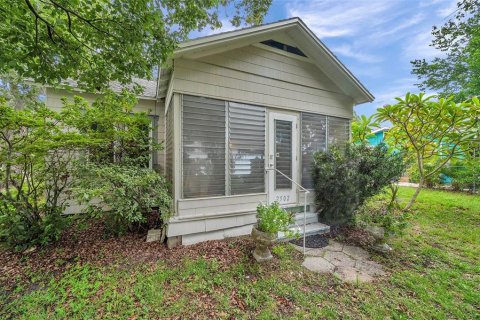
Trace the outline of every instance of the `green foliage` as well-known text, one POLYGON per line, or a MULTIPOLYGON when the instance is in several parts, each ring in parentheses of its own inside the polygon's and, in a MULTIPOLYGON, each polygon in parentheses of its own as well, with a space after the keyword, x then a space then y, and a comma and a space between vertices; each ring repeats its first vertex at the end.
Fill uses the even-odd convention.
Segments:
POLYGON ((156 66, 162 65, 169 57, 178 43, 186 39, 190 32, 208 27, 221 28, 220 12, 235 10, 230 12, 231 22, 237 26, 244 22, 250 24, 260 24, 271 3, 271 0, 189 0, 185 1, 169 0, 114 0, 110 1, 90 0, 67 1, 63 0, 30 0, 20 1, 0 0, 0 74, 14 70, 23 78, 30 78, 41 84, 59 85, 62 80, 75 79, 79 87, 93 91, 108 87, 108 82, 116 80, 124 84, 130 83, 133 77, 151 78, 156 66))
POLYGON ((383 227, 388 235, 401 234, 408 225, 408 221, 409 215, 401 210, 399 210, 399 206, 396 203, 396 199, 392 200, 391 196, 395 197, 396 192, 392 193, 392 188, 389 192, 383 192, 369 199, 360 207, 359 207, 355 213, 355 224, 360 227, 364 227, 373 225, 376 226, 383 227))
POLYGON ((288 212, 282 208, 278 202, 274 202, 270 205, 262 204, 257 205, 257 216, 258 222, 257 224, 258 230, 266 233, 275 234, 279 232, 289 232, 289 226, 294 223, 294 218, 293 214, 288 212))
POLYGON ((78 177, 74 190, 75 195, 80 201, 88 204, 86 211, 95 216, 105 217, 109 230, 116 234, 120 234, 129 231, 137 230, 146 224, 148 216, 154 207, 158 210, 158 214, 155 218, 157 227, 165 227, 164 223, 170 218, 171 199, 165 178, 154 171, 149 169, 127 164, 97 164, 89 163, 80 167, 82 173, 78 177))
POLYGON ((419 175, 419 187, 405 209, 409 209, 426 181, 438 173, 440 169, 452 159, 469 155, 474 148, 478 148, 479 136, 480 101, 476 98, 459 103, 455 103, 452 98, 435 100, 432 96, 427 97, 422 93, 418 95, 407 93, 404 98, 396 98, 398 102, 392 105, 387 105, 377 110, 376 117, 378 121, 390 121, 393 127, 389 131, 389 145, 403 152, 409 161, 414 161, 419 175))
MULTIPOLYGON (((115 194, 120 199, 119 193, 123 191, 125 197, 130 195, 137 197, 113 201, 113 196, 103 198, 113 207, 113 212, 122 212, 117 219, 119 223, 118 228, 125 228, 127 220, 142 222, 143 216, 138 216, 138 210, 145 214, 150 202, 157 201, 156 206, 163 207, 169 198, 164 194, 165 180, 147 167, 152 150, 158 150, 162 146, 154 144, 149 134, 153 128, 149 117, 143 113, 132 113, 136 101, 135 94, 125 91, 119 94, 108 92, 92 104, 79 97, 75 97, 72 101, 64 100, 64 107, 60 112, 53 111, 37 100, 27 98, 14 92, 8 101, 0 95, 0 241, 6 242, 11 248, 20 249, 36 244, 44 244, 58 239, 67 221, 62 215, 72 197, 71 191, 75 184, 87 179, 83 187, 91 186, 91 191, 85 190, 86 194, 95 194, 101 187, 108 191, 108 182, 114 182, 120 184, 115 194), (128 188, 127 183, 131 183, 136 192, 143 192, 140 196, 128 188), (18 101, 22 101, 22 108, 16 108, 18 101), (99 176, 105 177, 108 181, 102 181, 99 176), (123 166, 121 171, 114 164, 123 166), (92 184, 91 181, 97 181, 97 185, 92 184), (122 207, 116 210, 115 205, 122 207)), ((116 219, 108 217, 113 226, 116 219)))
POLYGON ((355 210, 371 197, 379 193, 394 180, 400 177, 404 169, 403 159, 399 153, 390 153, 385 145, 381 144, 372 148, 364 144, 348 144, 344 153, 334 146, 325 152, 317 152, 314 156, 314 163, 313 176, 315 192, 315 202, 325 222, 333 224, 352 224, 355 210))
MULTIPOLYGON (((441 171, 438 171, 438 172, 432 175, 430 175, 424 178, 424 183, 423 181, 424 186, 428 188, 432 188, 436 187, 440 185, 442 181, 441 176, 441 171)), ((419 183, 421 177, 419 172, 418 167, 416 164, 412 164, 407 170, 409 181, 413 183, 419 183)), ((432 171, 433 170, 435 165, 431 163, 428 163, 424 164, 424 170, 428 172, 432 171)))
POLYGON ((480 159, 479 157, 471 159, 466 159, 453 161, 446 166, 442 168, 441 173, 442 174, 452 179, 451 183, 452 189, 458 191, 465 190, 472 190, 475 188, 477 191, 480 187, 480 159))
POLYGON ((450 20, 440 27, 434 26, 432 33, 434 37, 432 44, 442 55, 442 57, 437 57, 430 61, 422 59, 412 61, 413 73, 421 80, 419 87, 423 90, 431 90, 439 93, 443 97, 454 96, 455 101, 459 102, 465 100, 473 95, 477 95, 480 90, 480 48, 479 44, 480 40, 480 2, 477 0, 460 0, 457 5, 457 9, 450 20))
POLYGON ((124 90, 118 94, 111 91, 106 91, 103 96, 91 103, 76 95, 72 100, 64 99, 62 109, 60 113, 62 120, 71 128, 82 135, 87 144, 87 156, 90 161, 97 163, 121 163, 131 161, 146 168, 152 151, 161 149, 161 145, 154 143, 149 134, 153 130, 152 121, 145 112, 132 112, 138 100, 133 92, 124 90))
POLYGON ((0 203, 1 235, 0 239, 6 241, 9 246, 21 250, 25 245, 38 244, 43 244, 58 238, 64 222, 60 214, 66 206, 66 197, 62 196, 68 188, 71 182, 71 170, 77 148, 84 144, 81 135, 70 132, 60 120, 59 114, 50 110, 43 104, 31 101, 25 109, 15 109, 6 103, 3 97, 0 97, 0 164, 0 203))
POLYGON ((355 114, 354 119, 352 123, 352 141, 356 143, 362 143, 367 141, 367 140, 372 134, 373 129, 379 127, 379 123, 374 120, 374 115, 367 117, 364 115, 359 116, 355 114))

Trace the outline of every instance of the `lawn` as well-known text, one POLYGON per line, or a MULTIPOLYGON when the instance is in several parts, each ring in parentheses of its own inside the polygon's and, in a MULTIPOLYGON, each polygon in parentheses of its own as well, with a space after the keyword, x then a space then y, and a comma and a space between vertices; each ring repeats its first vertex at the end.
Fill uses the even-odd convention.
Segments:
MULTIPOLYGON (((370 284, 344 284, 332 276, 311 273, 301 267, 302 255, 284 243, 274 248, 275 259, 271 262, 261 265, 252 262, 249 253, 253 246, 248 238, 214 242, 194 247, 166 250, 163 258, 128 262, 121 258, 104 264, 70 261, 62 271, 47 273, 32 269, 13 291, 0 289, 0 318, 49 319, 63 318, 74 319, 113 318, 125 319, 180 318, 257 318, 261 319, 282 318, 367 318, 478 319, 480 310, 480 197, 443 191, 423 190, 413 208, 409 225, 404 235, 390 241, 395 250, 389 257, 373 255, 373 259, 385 265, 388 275, 370 284)), ((402 188, 399 196, 405 200, 415 191, 410 188, 402 188)), ((51 264, 66 264, 55 260, 51 264)), ((106 254, 99 250, 98 255, 106 254)))

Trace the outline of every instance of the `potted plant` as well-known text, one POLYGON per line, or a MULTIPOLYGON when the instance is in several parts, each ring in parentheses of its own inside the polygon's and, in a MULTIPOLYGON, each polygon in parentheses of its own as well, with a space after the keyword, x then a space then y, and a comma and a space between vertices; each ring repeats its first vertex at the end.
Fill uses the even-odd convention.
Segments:
POLYGON ((289 233, 289 226, 294 223, 294 218, 292 214, 281 208, 278 202, 274 202, 270 205, 260 204, 257 207, 257 225, 254 226, 252 230, 252 237, 257 245, 253 253, 253 255, 257 262, 261 262, 272 259, 272 255, 269 248, 277 239, 278 232, 282 232, 289 233))

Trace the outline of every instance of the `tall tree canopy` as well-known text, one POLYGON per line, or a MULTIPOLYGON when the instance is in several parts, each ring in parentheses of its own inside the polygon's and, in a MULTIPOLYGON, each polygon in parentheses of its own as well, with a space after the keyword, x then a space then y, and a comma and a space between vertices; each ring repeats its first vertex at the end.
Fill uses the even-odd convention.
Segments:
POLYGON ((412 73, 416 75, 420 81, 418 85, 422 91, 431 90, 438 92, 443 97, 453 95, 457 101, 461 101, 469 97, 480 94, 480 0, 461 0, 457 5, 457 9, 450 20, 441 27, 434 26, 432 32, 434 39, 431 45, 439 50, 439 54, 443 53, 442 57, 436 57, 431 62, 424 59, 420 59, 412 61, 413 68, 412 73))
POLYGON ((178 42, 184 40, 191 31, 208 27, 217 28, 221 26, 220 10, 230 11, 231 23, 237 26, 243 24, 260 24, 272 1, 270 0, 79 0, 0 0, 0 74, 14 71, 24 78, 30 78, 39 83, 55 85, 68 78, 75 79, 79 87, 91 90, 105 89, 109 81, 116 80, 124 84, 131 82, 132 77, 150 78, 155 67, 161 64, 172 52, 178 42))

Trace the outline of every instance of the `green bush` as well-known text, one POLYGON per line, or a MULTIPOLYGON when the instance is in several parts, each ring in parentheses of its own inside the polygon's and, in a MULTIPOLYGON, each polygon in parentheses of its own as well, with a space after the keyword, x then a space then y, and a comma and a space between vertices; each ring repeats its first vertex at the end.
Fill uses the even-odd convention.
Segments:
POLYGON ((461 160, 455 161, 444 167, 441 171, 442 174, 450 178, 451 178, 451 185, 454 190, 458 191, 467 189, 468 190, 473 190, 474 187, 478 190, 480 186, 480 159, 474 159, 470 160, 461 160))
MULTIPOLYGON (((377 195, 369 199, 360 207, 355 211, 355 224, 359 227, 363 228, 367 226, 375 225, 384 228, 386 233, 390 235, 395 234, 401 234, 402 232, 408 224, 408 214, 402 211, 396 203, 396 199, 392 199, 392 195, 385 192, 377 195)), ((395 197, 395 193, 394 193, 393 197, 395 197)))
MULTIPOLYGON (((442 181, 440 172, 439 172, 424 178, 425 179, 424 186, 428 188, 432 188, 436 187, 440 185, 442 181)), ((416 164, 413 164, 408 168, 407 173, 409 178, 409 182, 415 183, 419 183, 420 179, 420 174, 419 176, 418 168, 416 164)), ((428 172, 432 171, 435 167, 435 165, 426 163, 428 164, 424 164, 424 169, 427 173, 428 172)))
POLYGON ((342 153, 338 147, 331 147, 327 152, 318 152, 314 155, 313 176, 315 192, 315 202, 323 221, 330 224, 352 224, 355 210, 371 197, 379 193, 394 180, 398 179, 404 170, 404 164, 400 153, 390 153, 384 144, 373 147, 363 144, 348 144, 342 153))
POLYGON ((146 225, 147 219, 153 208, 158 208, 158 214, 155 218, 157 226, 163 228, 165 223, 170 218, 171 198, 168 192, 167 183, 164 177, 160 175, 153 170, 126 164, 114 164, 106 165, 88 164, 82 166, 79 171, 85 172, 78 180, 76 186, 73 190, 76 197, 80 202, 87 204, 86 212, 96 217, 103 217, 107 224, 108 229, 115 234, 121 234, 127 231, 137 231, 146 225))
POLYGON ((257 226, 258 230, 266 233, 275 234, 279 232, 289 232, 289 226, 294 223, 294 215, 281 208, 278 202, 274 202, 270 205, 260 204, 257 207, 257 217, 258 221, 257 226))
MULTIPOLYGON (((60 212, 51 212, 48 214, 42 214, 38 217, 33 217, 31 208, 25 207, 23 202, 16 202, 13 200, 2 199, 0 202, 0 242, 4 243, 9 247, 17 251, 23 250, 34 245, 44 245, 59 239, 62 231, 69 222, 68 217, 63 217, 60 212)), ((45 208, 42 204, 42 208, 39 208, 39 212, 44 212, 45 208)))

